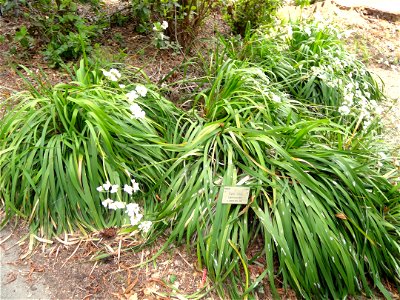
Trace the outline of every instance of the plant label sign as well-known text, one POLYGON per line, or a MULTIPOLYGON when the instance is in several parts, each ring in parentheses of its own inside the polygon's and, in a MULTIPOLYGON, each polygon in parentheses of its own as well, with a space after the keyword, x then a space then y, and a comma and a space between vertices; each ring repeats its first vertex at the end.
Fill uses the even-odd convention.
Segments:
POLYGON ((249 198, 250 188, 246 187, 232 186, 231 186, 224 187, 222 201, 223 204, 247 204, 249 198))

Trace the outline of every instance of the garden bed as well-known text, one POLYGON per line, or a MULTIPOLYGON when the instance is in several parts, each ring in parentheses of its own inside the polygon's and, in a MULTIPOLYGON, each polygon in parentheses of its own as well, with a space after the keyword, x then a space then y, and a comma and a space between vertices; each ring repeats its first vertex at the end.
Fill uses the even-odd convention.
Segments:
MULTIPOLYGON (((82 239, 74 235, 65 236, 64 241, 56 241, 50 246, 37 249, 27 274, 19 274, 31 279, 41 281, 50 286, 50 296, 58 298, 104 298, 112 296, 124 299, 145 299, 168 297, 168 293, 172 293, 174 286, 179 291, 174 293, 177 299, 186 293, 192 293, 201 288, 210 284, 206 277, 208 272, 196 265, 197 258, 183 247, 173 247, 160 256, 156 263, 147 263, 138 271, 130 266, 140 264, 162 247, 166 238, 161 238, 153 247, 137 253, 122 254, 110 259, 104 259, 89 263, 87 259, 94 256, 98 250, 110 251, 109 247, 116 251, 124 245, 124 239, 111 233, 109 236, 103 232, 95 232, 82 239)), ((355 47, 361 57, 369 59, 369 64, 377 74, 382 73, 387 86, 394 86, 393 90, 387 90, 389 98, 398 99, 398 73, 399 67, 395 49, 399 49, 398 23, 363 15, 359 12, 334 8, 337 23, 357 22, 348 24, 351 29, 357 28, 355 39, 349 41, 349 47, 355 47), (387 46, 382 48, 375 47, 384 40, 387 46), (358 37, 365 38, 360 44, 358 37)), ((125 30, 114 29, 123 37, 127 51, 127 56, 121 57, 121 61, 138 67, 143 67, 152 81, 156 84, 185 58, 181 55, 177 55, 171 51, 160 51, 147 46, 149 40, 139 35, 132 35, 125 30)), ((22 86, 20 77, 7 66, 6 44, 0 44, 3 50, 0 59, 0 101, 5 101, 13 91, 18 91, 22 86)), ((394 109, 386 114, 388 126, 392 130, 388 139, 398 148, 399 124, 398 105, 395 101, 394 109)), ((43 67, 53 83, 67 80, 67 76, 51 69, 47 69, 39 57, 34 62, 26 61, 31 69, 43 67)), ((294 298, 295 294, 283 290, 278 284, 278 293, 284 298, 294 298)), ((14 242, 24 234, 20 231, 16 231, 15 235, 8 239, 5 248, 11 246, 10 242, 14 242)), ((169 97, 173 100, 179 98, 179 89, 170 91, 169 97)), ((268 284, 263 284, 263 292, 267 299, 270 295, 268 284)), ((253 267, 249 274, 253 277, 263 271, 253 267)), ((111 44, 104 50, 112 55, 116 54, 112 49, 116 44, 111 44)), ((183 77, 181 71, 177 70, 176 75, 169 77, 175 80, 183 77)), ((4 240, 12 231, 3 231, 0 240, 4 240)), ((27 240, 22 247, 22 253, 26 253, 29 244, 27 240)), ((6 27, 0 17, 0 31, 5 31, 6 27)), ((211 293, 207 297, 217 299, 216 295, 211 293)), ((195 76, 199 71, 195 67, 192 71, 195 76)), ((389 284, 388 290, 395 291, 389 284)), ((3 285, 8 278, 2 278, 3 285)), ((12 276, 12 271, 5 276, 12 276)), ((328 11, 320 11, 324 15, 328 11)), ((12 286, 12 281, 6 284, 12 286)), ((183 85, 183 89, 189 88, 183 85)))

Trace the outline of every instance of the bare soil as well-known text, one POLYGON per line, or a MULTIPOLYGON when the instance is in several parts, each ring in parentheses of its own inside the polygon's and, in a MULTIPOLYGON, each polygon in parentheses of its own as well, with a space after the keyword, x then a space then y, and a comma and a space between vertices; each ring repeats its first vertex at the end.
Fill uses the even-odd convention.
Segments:
MULTIPOLYGON (((71 234, 52 241, 43 241, 31 252, 27 225, 19 224, 15 227, 8 226, 0 233, 0 247, 5 254, 12 252, 16 255, 12 261, 2 261, 1 278, 2 292, 7 287, 13 287, 19 278, 26 284, 21 290, 20 298, 38 298, 33 292, 39 288, 39 297, 47 299, 185 299, 186 295, 213 288, 207 277, 207 272, 199 267, 194 249, 187 249, 183 246, 170 247, 154 261, 146 262, 164 245, 165 237, 160 237, 154 245, 137 251, 123 251, 143 242, 140 236, 121 236, 113 229, 84 236, 80 234, 71 234), (94 259, 99 255, 104 253, 110 255, 101 259, 94 259), (6 268, 6 264, 15 268, 6 268)), ((345 8, 328 1, 317 4, 300 12, 309 15, 317 12, 347 30, 353 30, 352 38, 348 40, 348 46, 356 51, 358 55, 384 82, 388 99, 383 117, 387 130, 387 139, 397 148, 400 144, 400 107, 399 100, 400 44, 400 24, 398 19, 390 15, 361 8, 345 8)), ((135 34, 131 25, 123 28, 114 28, 108 33, 107 40, 99 51, 117 61, 143 68, 153 82, 158 83, 173 70, 168 80, 175 81, 184 77, 183 72, 176 68, 191 56, 171 51, 161 51, 152 47, 149 37, 135 34), (125 49, 123 54, 117 51, 121 46, 125 49)), ((0 102, 6 102, 10 95, 25 88, 23 82, 15 69, 11 67, 15 62, 22 63, 38 74, 40 69, 44 70, 51 82, 68 81, 68 75, 56 70, 49 69, 41 56, 37 54, 26 59, 8 54, 10 43, 0 43, 0 102)), ((216 14, 211 19, 201 34, 198 43, 197 49, 203 49, 208 43, 202 43, 203 39, 215 36, 216 27, 227 30, 221 19, 220 15, 216 14)), ((0 35, 11 35, 22 20, 0 18, 0 35)), ((171 92, 168 96, 173 100, 177 99, 181 89, 191 88, 186 86, 177 86, 177 90, 171 92)), ((282 298, 294 299, 296 294, 280 289, 282 298)), ((263 284, 264 299, 270 299, 267 283, 263 284)), ((190 71, 193 76, 201 75, 201 71, 195 65, 190 71)), ((206 295, 204 299, 219 299, 213 291, 206 295)), ((287 7, 283 13, 298 14, 295 8, 287 7)), ((261 271, 255 268, 250 270, 253 276, 261 271)), ((8 299, 7 295, 2 294, 0 299, 8 299)), ((119 7, 120 1, 112 1, 119 7)))

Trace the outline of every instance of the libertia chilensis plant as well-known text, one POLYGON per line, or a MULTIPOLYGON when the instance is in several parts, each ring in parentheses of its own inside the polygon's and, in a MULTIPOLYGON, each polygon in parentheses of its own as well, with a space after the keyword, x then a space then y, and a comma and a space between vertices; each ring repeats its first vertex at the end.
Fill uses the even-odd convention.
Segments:
MULTIPOLYGON (((374 294, 369 280, 387 296, 381 277, 399 280, 399 227, 399 193, 397 188, 376 170, 375 162, 376 151, 366 148, 359 150, 359 143, 369 144, 369 140, 353 140, 344 149, 342 140, 346 134, 346 128, 309 110, 307 106, 285 94, 285 89, 266 75, 264 69, 235 60, 225 61, 215 67, 215 76, 210 78, 210 87, 199 94, 205 115, 203 120, 195 121, 178 133, 180 144, 172 146, 184 168, 179 169, 177 163, 167 172, 176 178, 162 195, 164 205, 159 216, 160 221, 169 216, 174 222, 170 240, 186 241, 190 246, 194 240, 200 262, 215 282, 220 293, 224 294, 223 282, 229 282, 231 297, 235 299, 255 292, 263 280, 267 277, 274 296, 278 296, 275 280, 276 276, 282 277, 285 286, 292 286, 302 297, 339 297, 364 291, 370 295, 374 294), (248 206, 223 205, 221 201, 224 186, 246 185, 252 189, 248 206), (259 276, 250 278, 249 269, 261 264, 266 268, 259 276), (387 206, 392 208, 382 215, 382 208, 387 206), (261 235, 263 241, 260 246, 257 238, 261 235)), ((388 160, 380 162, 396 173, 388 160)))
MULTIPOLYGON (((80 68, 76 70, 75 81, 69 84, 59 84, 51 88, 18 94, 14 97, 19 104, 8 111, 1 121, 0 186, 1 197, 8 219, 15 214, 29 219, 31 226, 47 236, 73 230, 78 226, 81 230, 108 227, 121 224, 124 218, 122 214, 107 215, 101 204, 96 187, 108 180, 120 185, 131 180, 127 173, 132 174, 143 184, 143 191, 145 195, 166 170, 164 163, 168 158, 161 145, 167 143, 163 136, 168 136, 168 122, 176 118, 177 109, 173 105, 153 91, 148 91, 144 85, 126 82, 126 86, 121 88, 118 83, 109 79, 117 79, 118 73, 113 70, 103 72, 87 70, 82 62, 80 68), (159 123, 153 121, 154 117, 164 120, 159 123), (133 91, 139 95, 132 100, 133 91)), ((138 201, 146 211, 151 212, 153 205, 142 200, 138 201)), ((119 190, 118 196, 123 197, 119 190)))

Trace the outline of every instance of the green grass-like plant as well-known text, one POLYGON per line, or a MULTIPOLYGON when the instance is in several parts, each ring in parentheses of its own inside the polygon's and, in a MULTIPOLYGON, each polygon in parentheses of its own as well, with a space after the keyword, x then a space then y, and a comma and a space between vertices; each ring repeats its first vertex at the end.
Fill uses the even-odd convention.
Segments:
POLYGON ((261 282, 267 277, 274 296, 278 297, 275 280, 278 276, 286 287, 291 286, 303 297, 341 298, 363 292, 372 297, 376 286, 385 296, 391 297, 382 284, 382 278, 389 278, 395 282, 399 282, 399 190, 375 170, 375 154, 370 150, 358 148, 359 141, 344 146, 343 137, 347 136, 346 129, 330 120, 316 117, 306 106, 283 95, 277 84, 272 84, 261 69, 236 61, 226 61, 218 67, 208 89, 201 93, 205 119, 197 121, 179 131, 180 143, 170 146, 179 153, 177 162, 168 172, 172 178, 169 188, 162 193, 160 220, 171 219, 172 229, 170 240, 186 241, 190 245, 195 242, 199 259, 217 285, 220 294, 225 295, 222 283, 229 282, 231 299, 238 299, 254 293, 261 282), (245 206, 221 204, 224 186, 246 185, 252 189, 249 204, 245 206), (251 281, 249 269, 258 265, 265 266, 264 272, 251 281), (255 254, 248 251, 261 247, 255 254))
MULTIPOLYGON (((0 198, 4 203, 4 207, 8 218, 17 215, 28 219, 33 229, 40 229, 47 236, 73 230, 78 226, 82 229, 90 229, 121 225, 122 220, 121 215, 106 213, 101 204, 100 196, 96 188, 108 180, 113 183, 122 185, 130 180, 130 176, 135 176, 145 193, 167 169, 163 163, 168 157, 162 147, 166 142, 169 121, 175 124, 177 116, 175 106, 150 90, 147 97, 135 100, 146 110, 147 118, 140 120, 132 119, 125 93, 102 83, 100 72, 87 72, 82 62, 76 73, 76 81, 66 84, 59 84, 51 88, 17 94, 14 99, 20 103, 7 112, 1 121, 0 138, 0 198)), ((119 192, 118 197, 123 198, 123 194, 119 192)), ((130 90, 134 85, 125 87, 130 90)))

